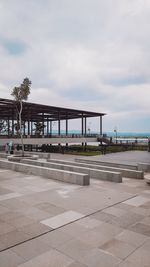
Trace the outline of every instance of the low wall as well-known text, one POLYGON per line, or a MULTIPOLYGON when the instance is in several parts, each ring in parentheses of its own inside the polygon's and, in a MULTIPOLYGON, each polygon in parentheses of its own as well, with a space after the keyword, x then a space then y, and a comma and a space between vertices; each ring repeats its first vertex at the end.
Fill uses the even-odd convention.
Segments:
MULTIPOLYGON (((120 172, 122 175, 124 177, 138 179, 143 179, 144 177, 144 172, 141 170, 138 171, 136 170, 127 169, 119 168, 112 167, 99 165, 98 164, 94 164, 94 161, 90 161, 92 162, 90 163, 86 163, 76 162, 77 160, 77 158, 75 162, 59 160, 51 159, 47 161, 54 162, 60 164, 60 163, 65 164, 78 166, 83 167, 95 169, 99 170, 103 170, 113 172, 120 172), (91 163, 93 162, 93 164, 91 163)), ((90 162, 85 160, 84 160, 84 162, 90 162)))
POLYGON ((138 169, 139 171, 150 172, 150 164, 146 163, 138 163, 138 169))
POLYGON ((93 168, 89 168, 85 167, 75 166, 72 161, 72 165, 62 164, 60 162, 60 164, 52 162, 49 159, 48 162, 43 162, 31 160, 23 159, 21 162, 28 164, 32 164, 38 166, 43 166, 45 167, 58 169, 62 170, 66 170, 72 172, 84 173, 89 175, 91 179, 92 178, 93 178, 101 180, 116 182, 122 182, 122 177, 120 172, 116 172, 101 170, 97 170, 93 168))
POLYGON ((138 168, 138 166, 137 165, 123 164, 124 163, 109 162, 99 161, 86 159, 80 158, 76 158, 75 160, 76 162, 80 162, 90 164, 101 165, 105 166, 114 167, 120 168, 127 169, 137 170, 138 168))
POLYGON ((5 160, 0 160, 0 168, 9 169, 14 170, 12 171, 22 172, 26 174, 31 174, 41 176, 52 179, 57 180, 64 182, 76 184, 81 185, 89 185, 90 181, 89 176, 90 175, 73 172, 66 171, 55 169, 38 166, 35 166, 27 164, 13 162, 3 161, 5 160))
MULTIPOLYGON (((39 157, 40 158, 45 159, 49 159, 50 157, 50 153, 40 152, 34 152, 28 151, 26 152, 25 150, 24 154, 27 155, 35 155, 39 157)), ((18 151, 14 154, 19 155, 21 154, 21 151, 18 151)))

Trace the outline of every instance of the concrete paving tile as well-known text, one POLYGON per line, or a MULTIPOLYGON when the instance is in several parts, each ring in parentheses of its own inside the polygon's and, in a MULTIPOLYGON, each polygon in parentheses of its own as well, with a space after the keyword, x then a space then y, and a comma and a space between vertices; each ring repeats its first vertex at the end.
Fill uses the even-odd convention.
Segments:
POLYGON ((135 197, 130 199, 123 202, 123 203, 134 206, 138 207, 150 201, 149 200, 149 199, 144 197, 138 196, 135 197))
MULTIPOLYGON (((119 267, 136 267, 136 264, 135 266, 132 262, 131 264, 128 260, 124 260, 126 261, 122 261, 119 265, 116 266, 119 267)), ((145 266, 140 266, 143 267, 145 266)))
POLYGON ((0 237, 3 243, 4 245, 5 243, 6 248, 12 246, 13 246, 21 242, 23 242, 29 239, 29 236, 26 234, 20 231, 16 230, 13 231, 2 235, 0 237))
POLYGON ((149 236, 150 236, 150 226, 145 224, 139 223, 137 223, 133 225, 128 228, 130 230, 144 235, 149 236))
POLYGON ((81 263, 82 262, 88 266, 89 267, 106 267, 104 266, 110 267, 114 267, 118 265, 120 261, 121 260, 117 258, 110 254, 103 251, 99 249, 94 249, 90 251, 88 255, 82 257, 84 258, 81 259, 81 263))
POLYGON ((135 250, 135 246, 132 245, 122 241, 115 239, 113 239, 111 240, 103 245, 104 246, 100 246, 99 248, 110 253, 118 258, 123 259, 124 259, 129 255, 135 250))
POLYGON ((6 188, 0 186, 0 196, 3 195, 7 194, 12 193, 12 191, 6 188))
POLYGON ((68 234, 73 237, 77 237, 79 236, 84 232, 88 231, 89 230, 82 225, 78 224, 78 221, 76 221, 72 223, 64 226, 62 227, 62 231, 67 234, 68 234))
POLYGON ((149 251, 145 251, 147 250, 140 248, 138 249, 134 252, 127 258, 128 262, 130 262, 130 263, 134 265, 132 266, 141 267, 149 267, 150 265, 150 256, 149 251))
POLYGON ((115 207, 118 208, 128 211, 133 209, 133 206, 126 204, 124 203, 126 202, 123 202, 116 204, 115 207))
POLYGON ((47 212, 40 210, 38 212, 32 213, 27 216, 34 221, 40 221, 48 218, 53 215, 51 214, 50 214, 47 212))
POLYGON ((87 265, 80 263, 76 261, 72 263, 67 267, 89 267, 87 265))
POLYGON ((16 254, 16 253, 9 249, 10 250, 8 250, 1 252, 0 253, 0 266, 3 267, 16 267, 26 261, 21 257, 16 254))
POLYGON ((109 222, 115 218, 115 216, 110 214, 105 213, 105 209, 104 211, 97 212, 91 215, 90 214, 90 218, 95 218, 93 219, 99 220, 105 222, 109 222))
POLYGON ((16 198, 22 196, 22 194, 18 193, 7 193, 9 194, 0 195, 0 201, 1 201, 9 199, 16 198))
POLYGON ((71 240, 73 240, 74 237, 70 235, 67 233, 63 232, 63 230, 61 229, 56 230, 58 231, 53 231, 44 235, 43 235, 37 238, 41 241, 45 243, 54 248, 60 248, 58 247, 64 244, 71 240))
POLYGON ((107 208, 103 211, 106 213, 113 215, 117 217, 119 217, 123 215, 127 214, 127 210, 126 212, 125 210, 114 207, 109 207, 111 208, 107 208))
POLYGON ((17 228, 20 227, 27 225, 32 224, 36 221, 34 220, 33 220, 30 218, 26 216, 19 216, 21 217, 11 219, 10 224, 15 227, 17 228))
POLYGON ((119 227, 125 228, 129 227, 139 221, 142 221, 140 220, 144 217, 142 215, 130 212, 126 213, 128 214, 118 217, 116 217, 109 222, 112 223, 114 225, 121 226, 119 227))
POLYGON ((40 203, 34 206, 43 211, 45 211, 51 214, 56 215, 57 215, 66 211, 66 210, 61 207, 56 206, 48 202, 44 202, 40 203))
POLYGON ((150 195, 150 190, 145 190, 143 191, 142 192, 142 193, 150 195))
POLYGON ((147 236, 131 231, 124 229, 126 230, 124 230, 119 234, 115 236, 115 239, 122 241, 123 241, 136 247, 138 247, 144 243, 148 238, 147 236))
POLYGON ((31 237, 30 238, 46 233, 52 230, 51 228, 47 226, 37 222, 32 224, 31 224, 23 226, 24 227, 19 227, 18 230, 27 234, 31 237))
POLYGON ((16 230, 14 229, 16 228, 11 225, 5 222, 0 221, 0 235, 2 235, 10 232, 14 230, 16 230))
POLYGON ((147 202, 141 205, 141 207, 146 209, 150 209, 150 201, 147 202))
POLYGON ((12 252, 13 251, 18 255, 26 260, 32 259, 33 258, 51 249, 51 247, 47 244, 46 244, 38 239, 37 237, 36 239, 30 240, 29 241, 16 246, 12 248, 12 252))
POLYGON ((150 214, 150 205, 148 210, 148 208, 144 208, 141 206, 139 207, 135 207, 132 211, 135 213, 145 216, 149 216, 150 214))
POLYGON ((142 221, 141 219, 141 223, 145 224, 150 226, 150 216, 145 217, 142 221))
POLYGON ((69 257, 53 249, 51 249, 51 250, 40 255, 30 260, 23 264, 17 266, 20 267, 54 267, 68 267, 74 261, 69 257))
POLYGON ((149 251, 150 251, 150 238, 148 238, 146 242, 143 244, 141 248, 146 250, 149 251))
POLYGON ((6 209, 10 211, 8 213, 8 211, 5 213, 1 215, 0 214, 0 218, 2 221, 9 222, 13 219, 15 219, 20 217, 23 215, 19 212, 13 211, 11 211, 8 209, 6 209))
POLYGON ((9 209, 5 207, 4 208, 1 204, 0 206, 0 216, 10 211, 9 210, 9 209))
POLYGON ((116 227, 112 225, 106 224, 108 223, 103 223, 98 227, 85 232, 80 234, 77 238, 83 242, 83 243, 91 245, 93 247, 98 247, 102 245, 111 240, 111 239, 122 231, 122 229, 118 227, 116 227))
POLYGON ((66 212, 65 212, 54 217, 41 221, 41 223, 42 223, 54 229, 55 229, 66 224, 74 221, 80 218, 84 217, 84 215, 71 210, 66 212))
POLYGON ((84 218, 76 222, 76 224, 78 224, 88 229, 94 229, 94 228, 99 226, 104 222, 95 219, 93 218, 88 217, 84 218))
POLYGON ((82 260, 84 256, 86 258, 90 252, 92 248, 90 245, 86 244, 79 240, 75 239, 72 240, 60 246, 59 247, 59 251, 69 256, 75 260, 80 262, 83 263, 85 263, 82 260))

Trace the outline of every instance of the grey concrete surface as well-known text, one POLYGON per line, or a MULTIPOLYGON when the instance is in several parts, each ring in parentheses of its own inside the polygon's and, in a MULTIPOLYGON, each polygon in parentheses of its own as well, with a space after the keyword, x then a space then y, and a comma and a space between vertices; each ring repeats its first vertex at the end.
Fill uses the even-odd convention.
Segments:
MULTIPOLYGON (((150 245, 150 188, 144 180, 139 180, 123 178, 123 183, 118 184, 109 182, 92 179, 90 186, 86 187, 49 180, 38 175, 31 175, 0 168, 0 267, 88 267, 145 267, 150 266, 150 257, 149 253, 150 245)), ((62 158, 62 155, 57 155, 57 158, 62 158)), ((142 160, 142 153, 141 158, 140 163, 142 160)))
POLYGON ((62 170, 71 171, 69 172, 83 173, 88 174, 90 178, 93 178, 101 180, 116 182, 122 182, 122 177, 121 172, 104 170, 98 170, 93 168, 95 167, 90 168, 87 166, 83 167, 77 166, 73 163, 75 162, 71 162, 72 165, 59 163, 55 163, 52 159, 52 163, 49 159, 48 162, 44 162, 25 159, 21 160, 22 163, 38 166, 40 166, 48 168, 52 168, 62 170))
POLYGON ((90 177, 88 174, 75 172, 68 171, 55 169, 38 166, 31 165, 22 163, 11 162, 2 160, 0 160, 0 166, 1 168, 5 168, 20 172, 36 175, 37 173, 43 177, 51 179, 58 180, 63 182, 76 184, 86 186, 84 185, 89 185, 90 181, 90 177))
MULTIPOLYGON (((119 168, 102 165, 102 162, 96 161, 97 164, 95 164, 95 161, 90 160, 86 159, 82 159, 78 158, 79 159, 75 159, 75 161, 66 161, 55 159, 48 159, 48 162, 52 162, 60 164, 60 163, 65 164, 78 166, 82 167, 91 168, 99 170, 103 170, 111 172, 119 172, 121 173, 123 177, 139 179, 143 179, 144 177, 144 173, 141 164, 141 169, 137 171, 138 170, 130 169, 119 168)), ((115 165, 117 165, 116 163, 115 165)))

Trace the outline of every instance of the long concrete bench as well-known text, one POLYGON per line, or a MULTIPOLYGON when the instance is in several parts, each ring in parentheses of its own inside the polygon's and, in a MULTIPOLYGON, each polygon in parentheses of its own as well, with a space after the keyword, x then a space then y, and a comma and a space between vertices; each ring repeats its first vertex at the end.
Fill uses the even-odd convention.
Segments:
POLYGON ((75 162, 53 159, 49 159, 46 161, 50 162, 54 162, 60 164, 60 163, 65 164, 78 166, 83 167, 95 169, 99 170, 103 170, 113 172, 118 172, 122 173, 123 178, 124 177, 138 179, 143 179, 144 177, 144 173, 141 169, 140 171, 128 169, 119 168, 106 166, 95 164, 89 163, 75 162))
POLYGON ((78 162, 87 163, 89 164, 100 165, 112 167, 122 168, 125 169, 138 170, 138 165, 136 164, 127 164, 114 162, 104 161, 99 161, 87 159, 80 158, 76 158, 75 161, 78 162))
POLYGON ((41 166, 58 169, 63 170, 71 171, 72 172, 85 173, 89 175, 91 179, 92 178, 93 178, 101 180, 116 182, 122 182, 122 177, 120 172, 116 172, 101 170, 96 170, 98 169, 84 167, 78 166, 74 166, 72 161, 72 165, 70 164, 66 164, 50 162, 51 161, 45 162, 43 162, 31 160, 23 159, 21 162, 28 164, 36 165, 37 166, 41 166))
POLYGON ((0 168, 9 169, 14 170, 12 171, 22 172, 27 174, 31 174, 46 177, 44 178, 48 178, 58 180, 64 182, 76 184, 86 186, 84 185, 89 185, 90 181, 89 175, 84 173, 83 174, 75 172, 61 170, 49 168, 27 164, 22 163, 10 162, 2 160, 0 160, 0 168))
POLYGON ((148 163, 138 163, 138 170, 146 172, 150 172, 150 164, 148 163))

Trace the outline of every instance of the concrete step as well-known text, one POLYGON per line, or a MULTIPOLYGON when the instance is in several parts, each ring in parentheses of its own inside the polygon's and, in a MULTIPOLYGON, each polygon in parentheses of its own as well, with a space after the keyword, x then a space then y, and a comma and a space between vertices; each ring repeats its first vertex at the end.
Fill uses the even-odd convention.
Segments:
MULTIPOLYGON (((89 175, 84 173, 80 173, 63 170, 59 170, 57 169, 44 167, 40 166, 36 166, 29 164, 19 163, 2 160, 0 160, 0 168, 6 169, 10 169, 14 171, 21 172, 28 174, 32 174, 38 176, 43 176, 43 177, 61 181, 64 182, 81 185, 89 185, 90 183, 90 179, 89 175)), ((33 162, 37 162, 36 160, 33 162)))
POLYGON ((121 176, 124 177, 138 179, 143 179, 144 177, 144 172, 140 170, 140 171, 128 169, 123 168, 119 168, 107 166, 104 165, 104 166, 100 164, 100 165, 92 163, 92 161, 89 162, 91 163, 88 163, 89 161, 84 160, 84 162, 75 162, 61 160, 49 159, 46 161, 50 162, 54 162, 60 164, 60 163, 64 164, 77 166, 95 169, 99 170, 103 170, 111 172, 119 172, 123 175, 121 176), (84 163, 85 162, 87 163, 84 163))
POLYGON ((122 182, 122 177, 120 172, 117 172, 105 170, 100 170, 92 168, 78 166, 74 165, 74 162, 72 162, 72 164, 55 163, 48 160, 48 162, 43 162, 25 159, 21 161, 21 162, 38 166, 42 166, 50 168, 60 169, 61 170, 65 170, 73 172, 84 173, 88 174, 90 177, 91 178, 108 181, 117 182, 122 182))

